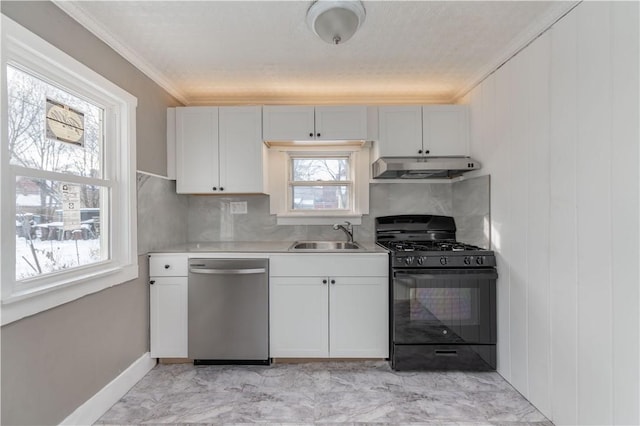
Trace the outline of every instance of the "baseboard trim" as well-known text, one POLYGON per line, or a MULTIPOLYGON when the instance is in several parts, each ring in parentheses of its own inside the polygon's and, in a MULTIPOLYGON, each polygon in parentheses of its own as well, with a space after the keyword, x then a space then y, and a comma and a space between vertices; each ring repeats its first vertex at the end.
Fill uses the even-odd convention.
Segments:
POLYGON ((92 397, 79 407, 60 423, 62 425, 88 425, 94 423, 105 413, 140 380, 156 365, 157 361, 155 358, 151 358, 149 352, 147 352, 134 362, 125 370, 92 397))

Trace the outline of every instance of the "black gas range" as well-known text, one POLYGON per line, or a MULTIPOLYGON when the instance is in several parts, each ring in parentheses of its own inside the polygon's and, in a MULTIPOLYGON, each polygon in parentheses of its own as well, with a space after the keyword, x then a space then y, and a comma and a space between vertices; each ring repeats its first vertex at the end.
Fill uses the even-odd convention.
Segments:
POLYGON ((390 357, 392 367, 397 370, 494 370, 496 366, 496 261, 493 251, 456 241, 456 227, 453 217, 432 215, 395 215, 376 218, 376 242, 390 251, 390 292, 391 296, 390 313, 390 357))

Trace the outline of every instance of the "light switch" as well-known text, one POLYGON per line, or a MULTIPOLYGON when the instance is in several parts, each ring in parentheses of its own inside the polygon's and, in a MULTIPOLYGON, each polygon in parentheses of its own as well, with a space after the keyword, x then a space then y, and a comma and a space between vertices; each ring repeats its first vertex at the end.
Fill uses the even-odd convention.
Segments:
POLYGON ((246 201, 243 201, 239 202, 230 202, 230 212, 232 215, 237 214, 247 214, 247 203, 246 201))

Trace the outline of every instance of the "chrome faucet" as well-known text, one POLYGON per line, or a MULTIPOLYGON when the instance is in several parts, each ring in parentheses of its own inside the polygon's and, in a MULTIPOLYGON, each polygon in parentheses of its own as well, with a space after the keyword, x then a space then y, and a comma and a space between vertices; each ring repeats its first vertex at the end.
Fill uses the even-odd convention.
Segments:
POLYGON ((347 221, 345 221, 346 226, 342 224, 334 224, 332 229, 336 230, 340 229, 341 230, 347 235, 348 241, 348 242, 352 243, 354 242, 353 235, 353 227, 351 223, 347 221))

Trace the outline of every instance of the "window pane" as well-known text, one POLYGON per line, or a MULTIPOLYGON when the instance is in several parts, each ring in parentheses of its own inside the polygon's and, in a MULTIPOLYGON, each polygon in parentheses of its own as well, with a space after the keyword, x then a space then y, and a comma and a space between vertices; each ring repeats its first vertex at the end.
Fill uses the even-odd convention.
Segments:
POLYGON ((37 169, 90 177, 102 178, 101 163, 103 131, 103 110, 97 106, 90 103, 18 69, 8 66, 7 71, 8 99, 8 127, 10 158, 11 164, 37 169))
POLYGON ((345 181, 349 180, 349 158, 292 158, 292 181, 345 181))
POLYGON ((101 230, 107 219, 105 206, 101 206, 101 200, 108 200, 107 188, 18 176, 16 180, 16 279, 20 280, 106 260, 108 256, 108 250, 104 249, 105 238, 101 230))
POLYGON ((350 186, 292 186, 292 210, 326 210, 349 209, 350 190, 350 186))

